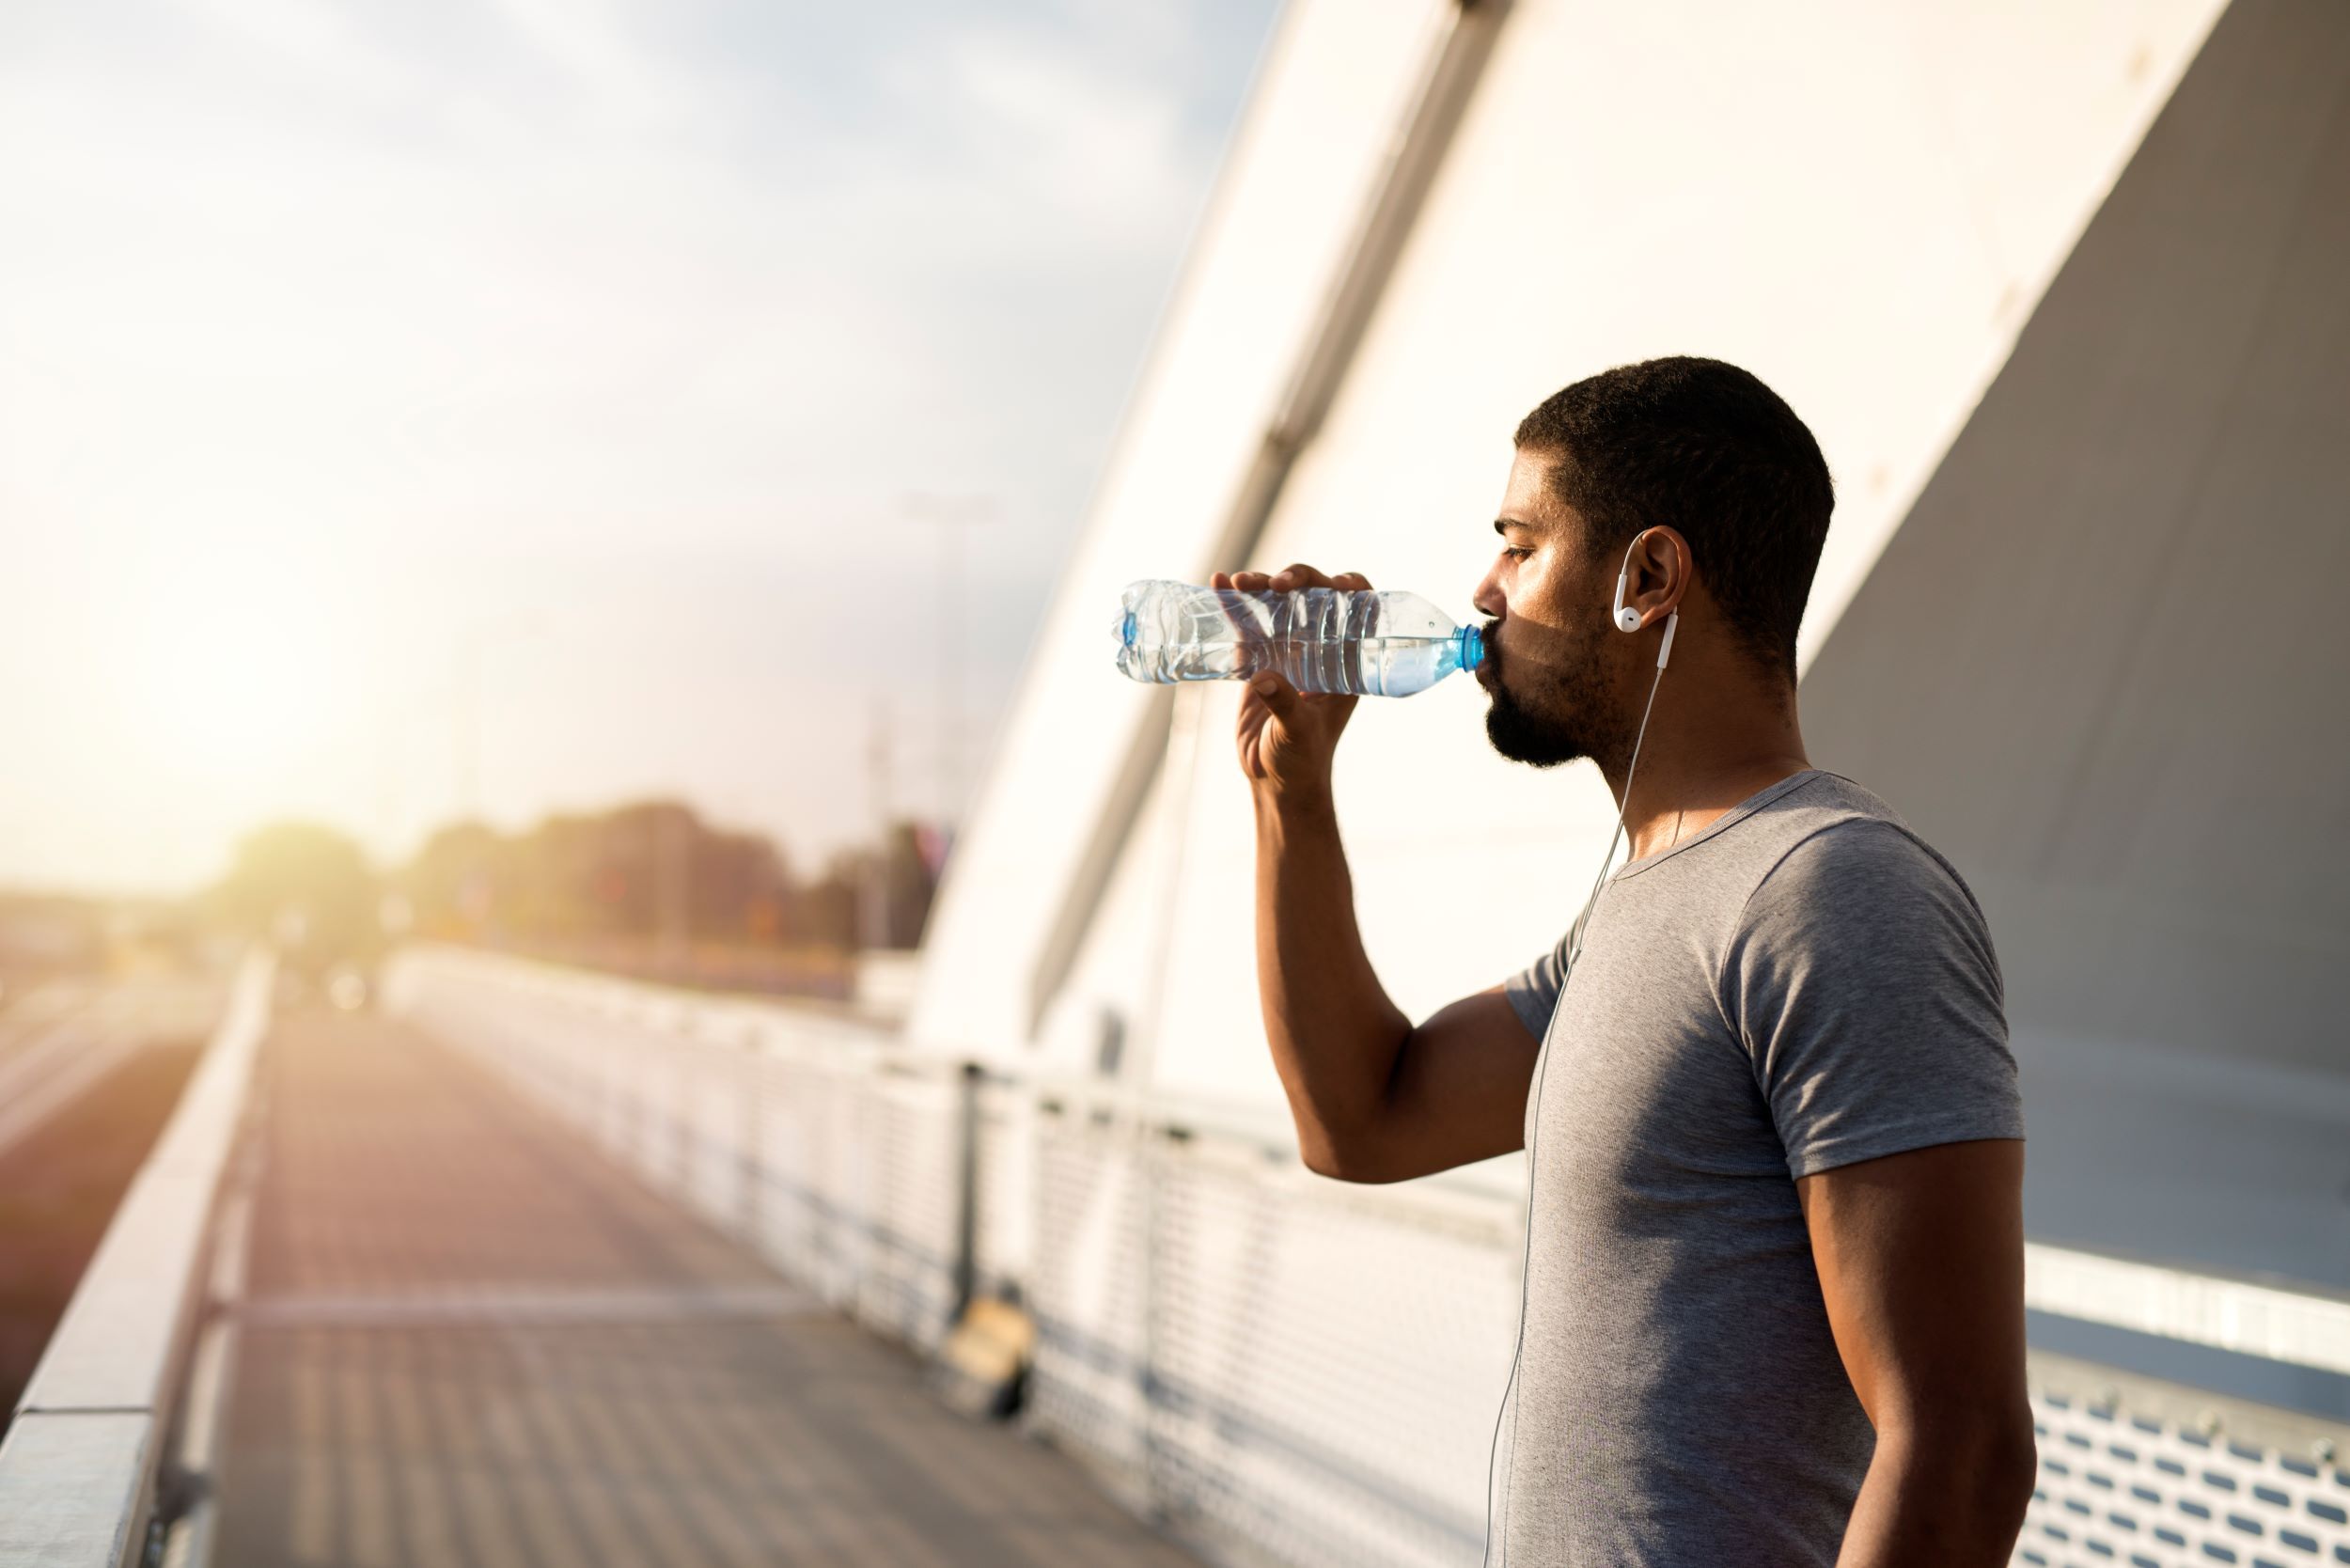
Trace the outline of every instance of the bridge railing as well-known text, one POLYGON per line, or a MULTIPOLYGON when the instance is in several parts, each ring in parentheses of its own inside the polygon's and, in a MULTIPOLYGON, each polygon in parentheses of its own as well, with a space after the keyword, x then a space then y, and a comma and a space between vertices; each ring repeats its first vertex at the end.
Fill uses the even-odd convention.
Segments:
POLYGON ((125 1194, 16 1408, 0 1450, 0 1565, 45 1568, 118 1568, 153 1560, 161 1546, 155 1501, 167 1445, 174 1439, 187 1364, 203 1302, 214 1214, 246 1104, 252 1064, 267 1025, 274 969, 270 954, 256 951, 239 971, 225 1016, 211 1037, 164 1131, 125 1194))
MULTIPOLYGON (((920 1350, 933 1347, 968 1290, 1017 1291, 1041 1332, 1023 1422, 1087 1461, 1131 1503, 1213 1540, 1234 1561, 1460 1568, 1481 1555, 1490 1435, 1515 1328, 1524 1207, 1510 1196, 1447 1180, 1354 1187, 1306 1173, 1282 1125, 1225 1107, 1138 1101, 1105 1084, 979 1074, 952 1062, 913 1058, 877 1031, 763 1003, 693 996, 457 949, 416 949, 400 960, 389 987, 394 1005, 492 1067, 845 1311, 920 1350)), ((2044 1474, 2015 1560, 2033 1564, 2350 1563, 2350 1429, 2038 1353, 2030 1364, 2044 1474)), ((2035 1244, 2028 1251, 2028 1303, 2037 1310, 2301 1365, 2350 1372, 2350 1298, 2035 1244)))

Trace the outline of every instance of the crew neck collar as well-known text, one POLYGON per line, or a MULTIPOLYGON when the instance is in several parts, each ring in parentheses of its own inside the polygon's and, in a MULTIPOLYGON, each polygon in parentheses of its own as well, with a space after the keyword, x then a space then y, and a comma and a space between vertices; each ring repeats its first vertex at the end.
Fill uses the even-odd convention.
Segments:
POLYGON ((1633 876, 1701 843, 1769 804, 1817 778, 1828 776, 1825 771, 1815 767, 1803 769, 1763 788, 1729 809, 1701 830, 1663 850, 1625 862, 1607 879, 1612 883, 1633 876))

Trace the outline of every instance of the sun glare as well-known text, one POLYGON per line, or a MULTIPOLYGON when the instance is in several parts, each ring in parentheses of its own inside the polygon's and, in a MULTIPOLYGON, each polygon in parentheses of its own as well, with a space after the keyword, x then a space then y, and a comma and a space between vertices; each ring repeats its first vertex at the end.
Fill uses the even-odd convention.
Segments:
POLYGON ((205 568, 149 584, 124 636, 128 682, 141 748, 163 776, 220 786, 267 787, 318 742, 337 710, 337 682, 346 679, 343 630, 313 582, 285 568, 247 566, 240 570, 205 568))

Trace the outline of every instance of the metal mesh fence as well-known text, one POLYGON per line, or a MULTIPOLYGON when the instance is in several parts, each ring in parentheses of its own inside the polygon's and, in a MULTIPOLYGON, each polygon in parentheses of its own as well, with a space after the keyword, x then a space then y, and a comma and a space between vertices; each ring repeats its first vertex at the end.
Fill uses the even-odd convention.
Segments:
POLYGON ((2042 1472, 2015 1558, 2037 1568, 2078 1568, 2123 1562, 2137 1568, 2206 1568, 2214 1562, 2257 1568, 2350 1562, 2350 1476, 2319 1457, 2329 1447, 2322 1441, 2283 1446, 2232 1438, 2219 1416, 2167 1419, 2114 1396, 2100 1399, 2043 1387, 2034 1399, 2042 1472))
MULTIPOLYGON (((1507 1200, 1424 1184, 1366 1189, 1321 1180, 1261 1139, 1173 1128, 1092 1089, 964 1080, 952 1064, 915 1064, 870 1031, 482 955, 435 950, 406 957, 396 971, 395 1005, 490 1064, 525 1092, 861 1323, 922 1350, 936 1346, 954 1306, 967 1137, 971 1139, 968 1269, 981 1290, 1017 1290, 1040 1326, 1025 1424, 1091 1463, 1124 1499, 1185 1525, 1229 1560, 1297 1568, 1465 1568, 1481 1558, 1489 1444, 1516 1326, 1522 1211, 1507 1200)), ((2044 1386, 2034 1393, 2043 1474, 2014 1560, 2040 1568, 2350 1565, 2350 1482, 2322 1442, 2258 1441, 2117 1393, 2091 1399, 2044 1386)))
POLYGON ((1152 1283, 1149 1301, 1152 1454, 1156 1490, 1282 1560, 1421 1565, 1472 1561, 1482 1550, 1487 1448, 1513 1338, 1517 1301, 1515 1210, 1502 1203, 1449 1205, 1416 1189, 1349 1190, 1245 1150, 1198 1143, 1168 1147, 1151 1173, 1152 1283))
POLYGON ((1106 1124, 1089 1133, 1070 1126, 1060 1115, 1039 1118, 1033 1153, 1036 1211, 1035 1252, 1026 1289, 1039 1333, 1028 1419, 1136 1482, 1147 1476, 1148 1388, 1143 1375, 1148 1355, 1145 1294, 1143 1152, 1138 1137, 1117 1136, 1106 1124))

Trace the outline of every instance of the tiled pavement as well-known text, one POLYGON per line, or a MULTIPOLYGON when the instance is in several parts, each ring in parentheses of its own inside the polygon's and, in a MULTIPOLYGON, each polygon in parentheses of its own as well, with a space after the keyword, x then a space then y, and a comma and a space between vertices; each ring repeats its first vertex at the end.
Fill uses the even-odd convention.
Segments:
POLYGON ((886 1568, 1188 1568, 1195 1559, 1125 1514, 1065 1458, 1007 1429, 968 1422, 931 1400, 910 1357, 800 1294, 729 1240, 650 1191, 461 1057, 388 1019, 312 1012, 282 1018, 263 1062, 268 1160, 254 1220, 248 1303, 237 1350, 215 1563, 221 1567, 681 1568, 835 1564, 886 1568))

